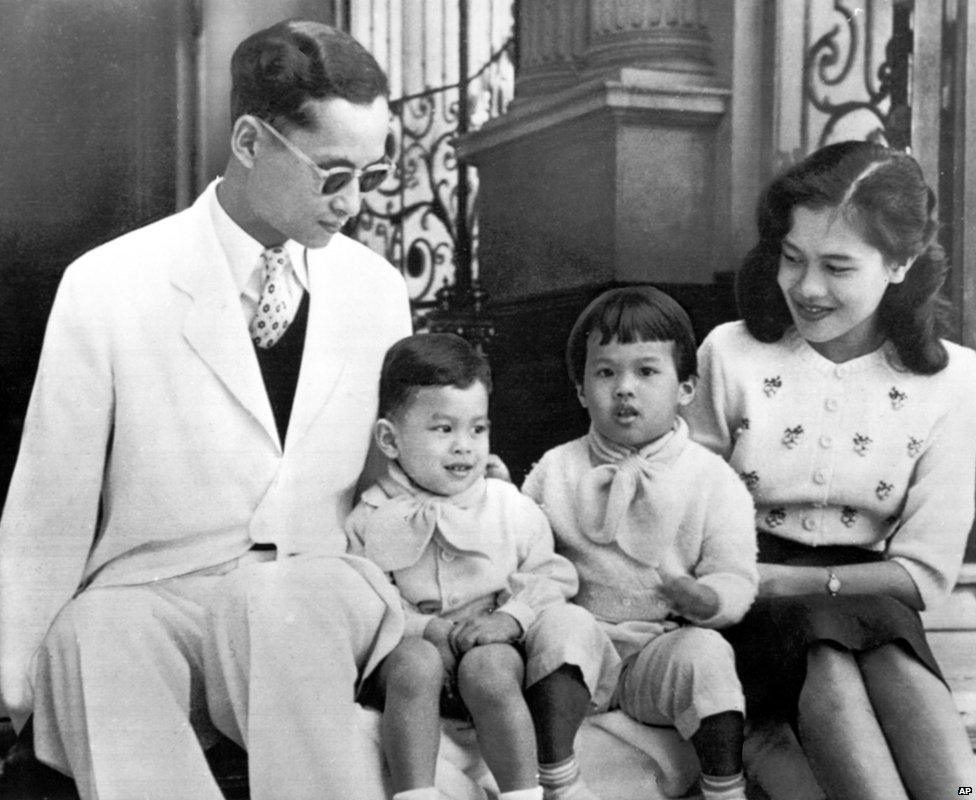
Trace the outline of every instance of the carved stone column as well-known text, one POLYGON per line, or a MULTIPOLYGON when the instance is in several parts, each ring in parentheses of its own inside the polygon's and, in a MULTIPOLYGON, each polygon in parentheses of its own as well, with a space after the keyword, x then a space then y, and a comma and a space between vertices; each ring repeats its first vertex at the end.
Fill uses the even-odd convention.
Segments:
POLYGON ((595 77, 609 77, 621 68, 637 68, 683 73, 686 81, 701 82, 714 74, 710 41, 701 0, 523 0, 519 5, 519 73, 516 85, 517 102, 533 96, 543 96, 595 77))
POLYGON ((519 72, 516 83, 516 103, 524 97, 548 94, 574 85, 578 78, 578 66, 587 44, 587 0, 523 0, 519 5, 518 31, 519 53, 519 72))
POLYGON ((686 73, 686 77, 714 75, 710 41, 702 7, 702 0, 644 0, 636 2, 621 2, 617 0, 592 0, 589 4, 589 34, 586 52, 584 78, 602 74, 609 68, 634 67, 686 73))

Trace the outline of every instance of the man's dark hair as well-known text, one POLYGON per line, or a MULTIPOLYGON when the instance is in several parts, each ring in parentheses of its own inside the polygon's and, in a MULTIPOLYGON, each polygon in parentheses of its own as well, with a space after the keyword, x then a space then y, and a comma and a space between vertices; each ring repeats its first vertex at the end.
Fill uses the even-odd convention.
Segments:
POLYGON ((378 97, 388 97, 389 87, 386 75, 371 54, 358 42, 346 33, 321 23, 289 19, 254 33, 238 45, 231 59, 232 86, 231 101, 231 123, 246 114, 252 114, 272 124, 288 123, 306 128, 310 121, 303 109, 307 101, 339 97, 356 104, 370 104, 378 97))

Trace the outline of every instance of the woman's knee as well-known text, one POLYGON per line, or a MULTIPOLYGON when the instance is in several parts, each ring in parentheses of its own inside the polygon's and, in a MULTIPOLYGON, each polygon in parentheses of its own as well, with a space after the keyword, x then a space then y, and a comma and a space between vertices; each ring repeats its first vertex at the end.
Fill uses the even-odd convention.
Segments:
POLYGON ((521 656, 517 650, 508 644, 490 644, 472 648, 461 657, 457 668, 458 684, 462 696, 467 703, 488 702, 508 703, 514 694, 520 697, 524 672, 524 666, 521 656))
POLYGON ((809 647, 807 654, 806 676, 798 697, 798 711, 801 720, 833 715, 843 707, 855 702, 862 705, 867 701, 861 671, 851 651, 823 642, 819 642, 809 647))

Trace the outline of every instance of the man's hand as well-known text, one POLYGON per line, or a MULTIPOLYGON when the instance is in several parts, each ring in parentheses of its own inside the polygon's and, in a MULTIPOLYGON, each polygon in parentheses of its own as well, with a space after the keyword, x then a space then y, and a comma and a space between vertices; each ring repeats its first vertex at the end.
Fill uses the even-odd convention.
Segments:
POLYGON ((454 654, 459 657, 475 646, 496 643, 509 643, 517 640, 522 634, 521 624, 512 616, 504 612, 495 612, 479 616, 457 625, 451 630, 449 638, 454 654))
POLYGON ((452 649, 449 637, 452 630, 455 626, 452 622, 439 618, 432 618, 423 632, 423 638, 435 645, 442 659, 446 676, 453 674, 457 660, 452 649))
POLYGON ((679 615, 693 619, 706 619, 713 616, 718 612, 720 605, 718 594, 710 587, 687 575, 668 573, 663 570, 658 569, 661 582, 658 591, 670 604, 673 610, 679 615))
POLYGON ((511 482, 511 478, 509 470, 500 457, 494 454, 490 454, 487 459, 486 464, 486 477, 502 480, 507 482, 511 482))

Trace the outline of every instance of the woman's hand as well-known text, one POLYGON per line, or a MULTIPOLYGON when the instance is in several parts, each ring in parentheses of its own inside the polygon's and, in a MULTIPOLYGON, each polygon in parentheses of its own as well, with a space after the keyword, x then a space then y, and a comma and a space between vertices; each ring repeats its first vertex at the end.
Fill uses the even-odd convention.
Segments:
POLYGON ((452 649, 456 657, 459 657, 475 646, 496 643, 509 643, 517 640, 522 634, 521 624, 512 616, 504 612, 494 612, 476 617, 456 626, 451 630, 449 638, 452 649))

